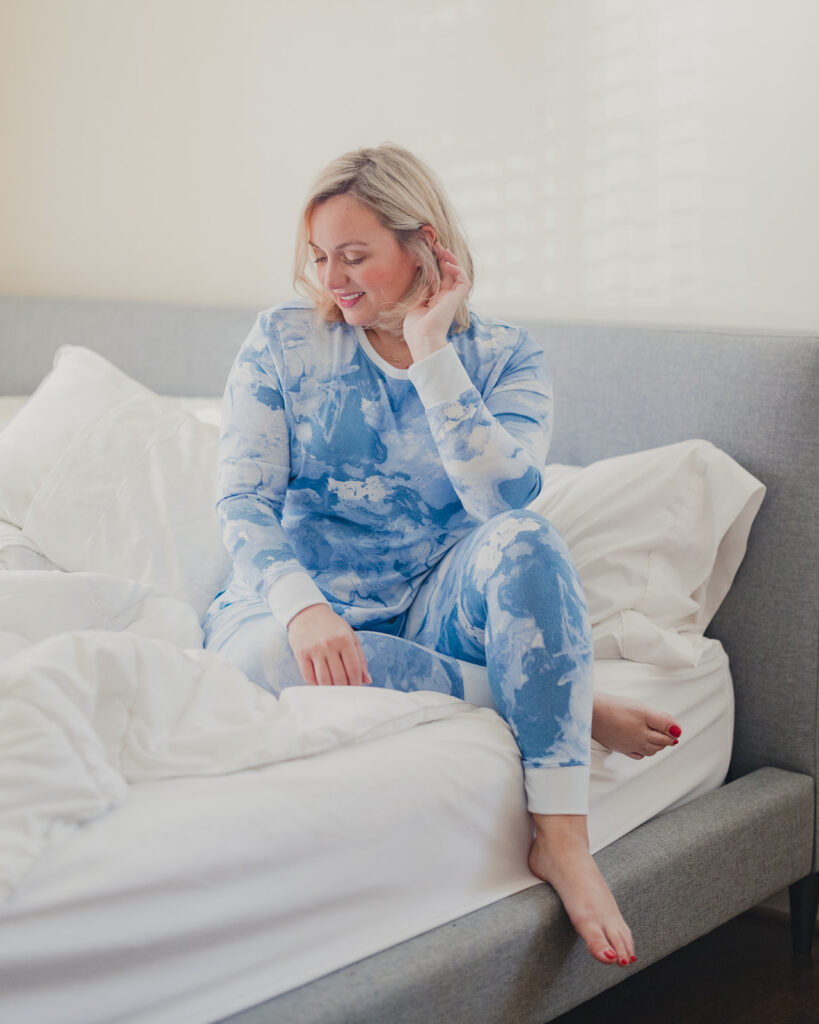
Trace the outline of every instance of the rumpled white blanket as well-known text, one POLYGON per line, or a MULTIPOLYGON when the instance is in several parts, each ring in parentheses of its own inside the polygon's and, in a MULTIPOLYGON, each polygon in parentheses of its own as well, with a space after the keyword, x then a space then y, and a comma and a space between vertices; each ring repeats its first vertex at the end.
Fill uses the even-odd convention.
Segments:
POLYGON ((470 712, 471 706, 451 697, 427 691, 408 694, 373 688, 292 688, 277 699, 259 688, 229 663, 201 648, 202 635, 194 609, 179 600, 156 595, 151 586, 93 572, 7 571, 0 573, 0 895, 8 899, 28 869, 50 844, 88 820, 110 811, 127 797, 128 783, 175 776, 224 774, 315 754, 399 732, 421 723, 470 712))

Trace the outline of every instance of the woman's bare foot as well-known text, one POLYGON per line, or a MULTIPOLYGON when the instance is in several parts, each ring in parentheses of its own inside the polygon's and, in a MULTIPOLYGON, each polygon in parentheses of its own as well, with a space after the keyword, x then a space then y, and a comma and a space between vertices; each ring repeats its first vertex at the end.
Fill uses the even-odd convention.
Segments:
POLYGON ((614 898, 590 853, 585 815, 544 815, 534 814, 536 833, 529 855, 529 866, 533 873, 554 887, 579 935, 585 942, 592 956, 601 963, 627 966, 636 960, 632 935, 621 914, 614 898))
POLYGON ((635 701, 609 695, 595 694, 592 721, 592 737, 603 746, 636 759, 651 756, 666 747, 675 746, 682 731, 672 716, 655 710, 635 701))

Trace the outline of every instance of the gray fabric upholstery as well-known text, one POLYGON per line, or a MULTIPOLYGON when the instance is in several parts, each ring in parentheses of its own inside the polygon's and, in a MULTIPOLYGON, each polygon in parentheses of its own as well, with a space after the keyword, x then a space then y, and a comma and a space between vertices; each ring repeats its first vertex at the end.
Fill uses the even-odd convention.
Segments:
POLYGON ((160 393, 190 396, 221 395, 235 354, 254 322, 256 311, 246 309, 191 307, 153 304, 7 297, 0 296, 0 394, 29 394, 51 367, 54 353, 62 344, 83 345, 101 353, 131 376, 160 393))

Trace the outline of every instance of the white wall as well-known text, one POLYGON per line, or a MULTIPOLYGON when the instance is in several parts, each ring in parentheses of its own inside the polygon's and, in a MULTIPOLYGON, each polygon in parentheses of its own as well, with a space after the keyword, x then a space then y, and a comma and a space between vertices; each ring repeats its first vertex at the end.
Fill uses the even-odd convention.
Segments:
POLYGON ((410 146, 437 168, 460 209, 477 256, 476 306, 496 314, 812 329, 819 327, 819 198, 819 60, 819 4, 808 0, 335 0, 0 0, 0 292, 265 306, 290 295, 290 256, 297 209, 310 180, 326 160, 348 149, 389 139, 410 146))

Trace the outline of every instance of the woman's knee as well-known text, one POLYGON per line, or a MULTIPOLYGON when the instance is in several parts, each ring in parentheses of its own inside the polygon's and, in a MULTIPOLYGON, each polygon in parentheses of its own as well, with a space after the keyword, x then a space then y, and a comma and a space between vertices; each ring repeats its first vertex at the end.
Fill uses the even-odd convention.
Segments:
POLYGON ((526 508, 502 514, 486 524, 486 535, 480 548, 474 554, 472 580, 488 602, 487 614, 491 615, 494 606, 523 615, 534 615, 539 622, 547 613, 571 618, 585 635, 588 631, 588 612, 580 578, 568 548, 557 529, 544 517, 526 508))
POLYGON ((483 525, 478 543, 479 561, 494 565, 498 570, 504 563, 534 560, 540 567, 552 564, 567 564, 574 568, 570 553, 561 535, 551 522, 537 512, 525 508, 510 510, 494 517, 483 525))

